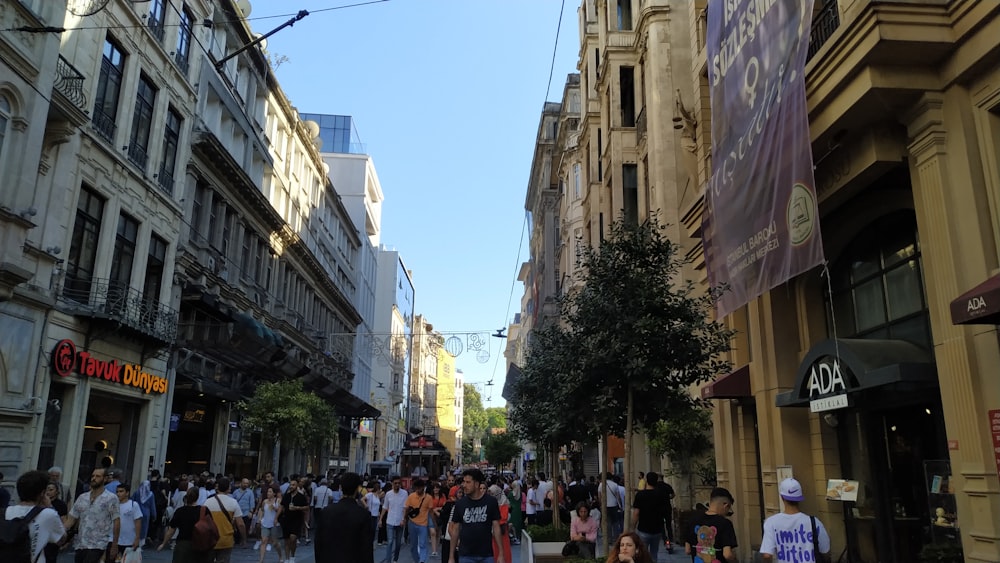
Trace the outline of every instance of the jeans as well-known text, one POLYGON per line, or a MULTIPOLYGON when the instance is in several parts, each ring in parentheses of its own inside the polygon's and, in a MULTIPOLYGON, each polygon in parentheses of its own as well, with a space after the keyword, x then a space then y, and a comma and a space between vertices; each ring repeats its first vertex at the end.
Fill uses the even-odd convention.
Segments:
POLYGON ((656 561, 659 546, 662 536, 661 534, 651 534, 636 530, 637 533, 646 546, 653 561, 656 561))
POLYGON ((624 515, 623 511, 617 507, 607 507, 606 511, 608 516, 609 534, 613 541, 617 539, 623 532, 624 520, 623 522, 624 515))
POLYGON ((466 556, 458 556, 458 563, 494 563, 494 557, 490 556, 488 557, 466 556))
POLYGON ((411 521, 409 524, 409 538, 411 550, 411 554, 413 558, 413 563, 426 563, 428 559, 428 553, 429 531, 428 527, 415 524, 411 521))
POLYGON ((403 541, 403 525, 394 526, 392 525, 387 525, 388 541, 386 556, 383 562, 388 563, 398 561, 403 541))

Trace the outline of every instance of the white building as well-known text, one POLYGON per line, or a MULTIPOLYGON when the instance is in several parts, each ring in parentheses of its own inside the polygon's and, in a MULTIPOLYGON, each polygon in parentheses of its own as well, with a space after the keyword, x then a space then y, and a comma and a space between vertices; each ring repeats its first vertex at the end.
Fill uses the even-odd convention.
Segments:
POLYGON ((404 448, 407 428, 407 391, 409 387, 409 373, 412 355, 414 323, 414 288, 411 275, 406 268, 398 251, 388 249, 383 244, 378 251, 378 268, 374 330, 371 340, 371 353, 373 357, 373 380, 376 386, 376 404, 383 399, 388 406, 376 426, 378 449, 376 458, 397 462, 397 457, 404 448))

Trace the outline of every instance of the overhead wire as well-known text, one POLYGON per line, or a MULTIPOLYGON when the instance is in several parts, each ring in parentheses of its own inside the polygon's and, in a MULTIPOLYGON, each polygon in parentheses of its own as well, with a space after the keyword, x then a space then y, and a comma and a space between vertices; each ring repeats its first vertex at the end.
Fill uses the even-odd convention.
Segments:
POLYGON ((556 34, 554 43, 549 75, 544 101, 548 101, 553 76, 556 57, 560 33, 561 33, 561 22, 562 22, 565 5, 565 0, 562 0, 559 17, 557 25, 556 34))
MULTIPOLYGON (((113 30, 140 29, 148 27, 148 24, 123 24, 121 25, 83 25, 71 27, 40 26, 23 26, 0 29, 0 32, 52 33, 60 33, 70 31, 93 30, 113 30)), ((289 13, 239 18, 217 22, 211 22, 211 26, 232 24, 272 19, 293 17, 298 13, 289 13)), ((389 2, 391 0, 368 0, 368 1, 322 8, 308 11, 309 15, 314 14, 389 2)), ((183 23, 162 23, 159 27, 181 27, 183 23)))

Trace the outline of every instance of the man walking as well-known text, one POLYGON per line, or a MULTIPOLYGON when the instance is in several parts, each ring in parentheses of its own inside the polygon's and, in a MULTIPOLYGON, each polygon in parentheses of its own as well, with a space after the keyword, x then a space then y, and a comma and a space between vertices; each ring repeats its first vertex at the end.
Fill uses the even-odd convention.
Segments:
POLYGON ((403 529, 406 507, 407 493, 401 490, 401 480, 399 476, 394 476, 391 481, 391 490, 385 493, 382 508, 382 516, 380 523, 384 521, 388 531, 388 542, 386 555, 382 563, 398 563, 403 540, 403 529))
POLYGON ((250 480, 244 477, 240 483, 240 487, 231 496, 237 502, 242 513, 243 527, 247 532, 239 538, 242 543, 246 544, 249 538, 247 537, 251 528, 251 519, 256 507, 256 496, 253 490, 250 486, 250 480))
POLYGON ((463 472, 462 484, 464 496, 456 502, 451 520, 448 525, 448 533, 452 540, 458 539, 458 549, 457 562, 455 549, 450 550, 449 563, 504 563, 503 534, 500 524, 501 515, 497 500, 492 496, 486 494, 482 486, 485 479, 480 469, 468 469, 463 472), (494 543, 497 547, 497 556, 494 560, 494 543))
MULTIPOLYGON (((609 472, 606 476, 607 491, 604 495, 606 509, 605 513, 608 520, 608 527, 611 538, 616 538, 623 532, 623 493, 620 486, 617 483, 613 475, 609 472)), ((599 488, 600 493, 605 493, 603 484, 599 488)))
MULTIPOLYGON (((131 487, 124 483, 118 485, 116 494, 119 505, 120 523, 120 531, 118 539, 118 552, 124 554, 126 549, 137 550, 140 545, 142 522, 143 516, 141 508, 138 503, 130 499, 131 487)), ((105 561, 115 561, 112 557, 108 556, 105 561)))
POLYGON ((43 471, 30 471, 17 478, 16 487, 20 503, 4 508, 4 519, 10 521, 21 519, 27 522, 31 551, 30 556, 32 561, 38 563, 55 563, 55 559, 47 559, 43 552, 49 551, 49 545, 53 543, 52 550, 58 551, 57 543, 62 541, 67 535, 57 512, 51 508, 50 500, 46 493, 49 477, 43 471))
POLYGON ((210 512, 219 532, 219 539, 214 547, 215 563, 229 563, 234 545, 237 529, 241 538, 246 538, 247 534, 240 505, 229 493, 231 485, 229 478, 223 476, 216 484, 215 494, 203 504, 210 512))
POLYGON ((800 483, 793 478, 788 478, 779 483, 779 493, 784 502, 784 511, 769 517, 764 521, 762 544, 760 550, 765 562, 777 561, 785 563, 795 563, 808 560, 813 561, 821 561, 820 555, 828 555, 831 549, 829 536, 820 520, 801 512, 799 505, 805 499, 800 483))
POLYGON ((320 482, 319 486, 315 488, 311 500, 313 516, 312 520, 314 529, 319 530, 320 526, 320 521, 323 517, 324 509, 331 504, 332 492, 328 485, 328 481, 324 478, 320 482))
POLYGON ((72 528, 79 520, 79 528, 75 542, 75 563, 98 563, 107 550, 113 561, 117 556, 120 527, 120 515, 118 497, 105 489, 105 469, 98 468, 93 470, 90 481, 90 491, 82 494, 77 498, 65 521, 67 528, 72 528), (111 542, 109 547, 109 537, 111 542))
POLYGON ((737 544, 737 538, 734 526, 727 516, 731 514, 731 510, 734 504, 734 498, 728 490, 717 486, 711 491, 708 508, 705 513, 694 513, 684 536, 685 552, 696 560, 708 556, 710 560, 728 563, 734 563, 738 560, 735 551, 737 544), (702 527, 712 528, 712 533, 707 535, 700 533, 702 527), (713 538, 710 542, 706 538, 713 538))
POLYGON ((632 519, 635 523, 636 532, 645 544, 653 561, 657 558, 659 545, 664 527, 664 507, 663 502, 655 488, 659 480, 658 473, 650 472, 643 477, 646 488, 637 492, 632 509, 632 519))
POLYGON ((413 491, 408 497, 405 504, 408 524, 409 540, 411 548, 411 553, 414 563, 426 563, 429 555, 428 545, 429 541, 429 515, 434 506, 434 501, 425 492, 425 482, 421 479, 416 479, 413 483, 413 491))
POLYGON ((340 501, 329 505, 322 510, 322 516, 318 521, 315 548, 315 563, 374 563, 374 548, 372 542, 373 533, 372 520, 367 510, 358 504, 354 496, 361 483, 361 477, 355 473, 346 473, 341 477, 340 482, 343 493, 340 501))

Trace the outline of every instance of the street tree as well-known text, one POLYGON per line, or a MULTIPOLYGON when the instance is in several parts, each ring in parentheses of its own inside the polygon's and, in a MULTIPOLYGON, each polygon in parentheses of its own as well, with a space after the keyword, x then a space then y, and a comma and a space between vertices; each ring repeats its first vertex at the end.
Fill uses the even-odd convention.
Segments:
MULTIPOLYGON (((631 441, 636 428, 650 429, 666 416, 682 416, 701 403, 689 391, 691 386, 707 381, 729 369, 725 356, 733 333, 712 318, 717 293, 699 291, 692 282, 684 280, 683 269, 688 263, 679 246, 666 236, 665 229, 654 217, 637 224, 620 219, 612 224, 608 237, 598 246, 585 247, 580 256, 579 285, 562 299, 561 309, 582 376, 569 378, 567 404, 578 405, 587 400, 592 406, 588 414, 605 432, 625 437, 625 459, 626 499, 631 498, 631 441)), ((626 529, 630 526, 631 511, 626 509, 626 529)))
POLYGON ((333 408, 315 395, 304 390, 301 380, 288 380, 257 385, 253 397, 236 405, 242 413, 244 429, 257 430, 262 433, 262 443, 273 447, 273 469, 277 472, 280 448, 301 446, 315 453, 335 440, 337 431, 336 417, 333 408))
POLYGON ((473 438, 483 438, 488 427, 488 417, 483 406, 481 395, 472 384, 464 384, 463 410, 463 435, 473 438))
POLYGON ((669 458, 675 469, 685 480, 687 498, 693 498, 694 488, 695 463, 699 458, 712 451, 712 438, 711 431, 712 421, 710 408, 705 407, 696 407, 687 411, 668 413, 651 428, 647 430, 647 442, 652 453, 658 456, 665 455, 669 458))
POLYGON ((485 413, 487 417, 487 430, 498 429, 507 429, 507 409, 504 407, 490 407, 485 409, 485 413))
POLYGON ((522 450, 521 446, 516 435, 508 432, 501 432, 489 435, 483 445, 485 458, 500 470, 511 463, 514 458, 518 458, 522 450))

